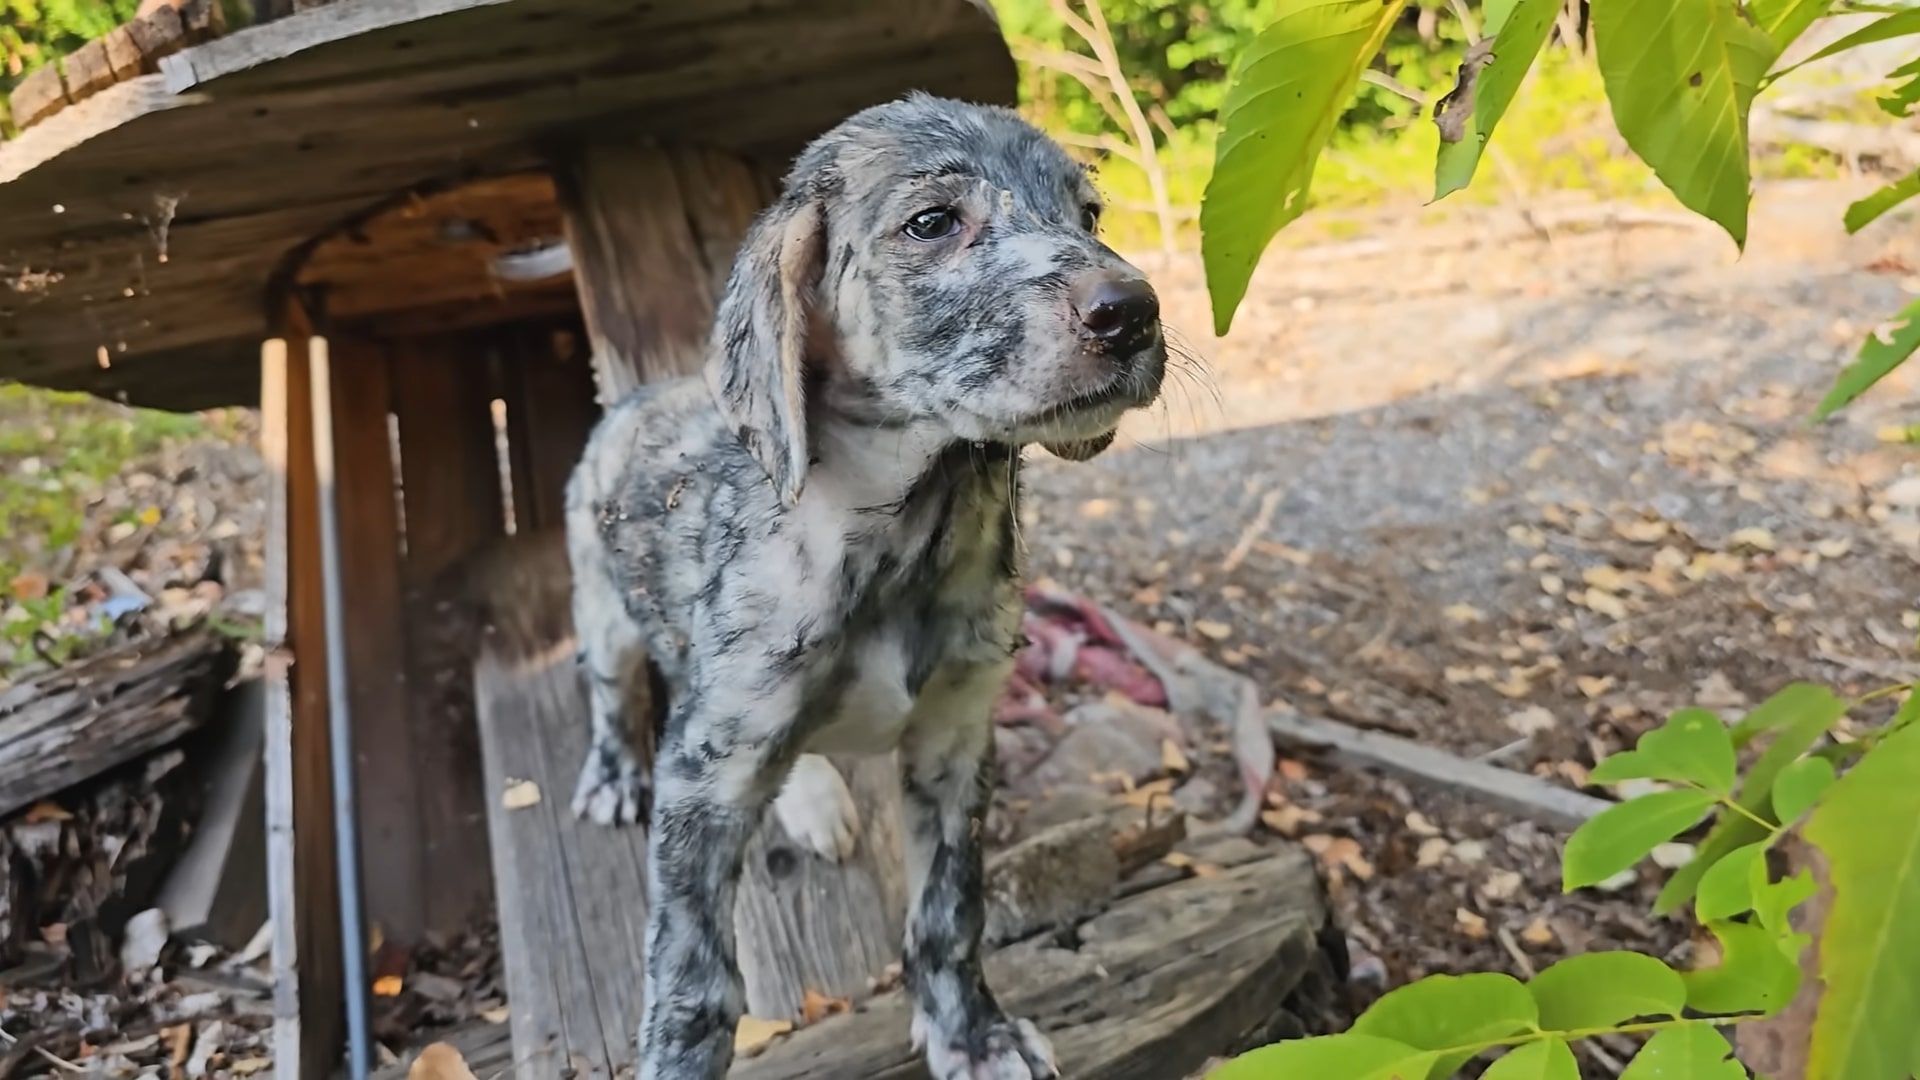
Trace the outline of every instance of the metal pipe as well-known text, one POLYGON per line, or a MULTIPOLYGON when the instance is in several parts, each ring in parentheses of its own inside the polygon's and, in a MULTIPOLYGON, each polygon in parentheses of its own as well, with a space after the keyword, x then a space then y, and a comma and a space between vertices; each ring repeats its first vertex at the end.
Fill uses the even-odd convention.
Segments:
POLYGON ((366 1080, 371 1062, 366 969, 367 936, 364 927, 355 787, 355 766, 348 685, 337 511, 334 434, 331 405, 330 361, 326 340, 318 335, 308 338, 314 454, 318 501, 332 783, 348 1044, 347 1075, 350 1080, 366 1080))

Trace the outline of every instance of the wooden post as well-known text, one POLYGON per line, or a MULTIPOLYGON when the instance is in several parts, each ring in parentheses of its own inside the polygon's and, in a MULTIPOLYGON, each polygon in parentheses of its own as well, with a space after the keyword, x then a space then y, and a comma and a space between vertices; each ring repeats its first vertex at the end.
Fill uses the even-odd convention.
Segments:
POLYGON ((314 467, 308 351, 310 336, 298 312, 292 312, 290 333, 264 343, 261 364, 262 454, 268 480, 265 755, 269 909, 272 917, 272 963, 274 975, 274 1055, 280 1080, 317 1080, 330 1074, 341 1053, 344 993, 337 899, 316 475, 314 467))
POLYGON ((360 337, 336 335, 329 337, 339 536, 342 562, 350 574, 346 644, 357 778, 361 858, 367 918, 385 940, 415 944, 427 927, 424 842, 420 803, 421 784, 413 720, 408 711, 399 533, 393 456, 389 433, 390 364, 383 344, 360 337))
MULTIPOLYGON (((754 215, 772 199, 774 176, 768 169, 714 151, 605 143, 582 149, 561 169, 558 182, 602 404, 613 401, 646 382, 698 373, 716 306, 739 243, 754 215)), ((807 990, 842 997, 864 997, 871 978, 897 957, 903 937, 905 892, 897 769, 891 757, 835 760, 854 792, 863 824, 861 847, 846 866, 831 867, 793 847, 770 816, 750 848, 735 921, 750 1013, 765 1018, 796 1017, 807 990)))

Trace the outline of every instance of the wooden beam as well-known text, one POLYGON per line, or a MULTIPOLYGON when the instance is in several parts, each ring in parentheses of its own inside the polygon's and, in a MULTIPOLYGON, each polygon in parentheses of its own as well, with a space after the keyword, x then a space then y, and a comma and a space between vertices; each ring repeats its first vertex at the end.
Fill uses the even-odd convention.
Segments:
POLYGON ((507 375, 512 392, 507 401, 508 436, 512 462, 517 529, 522 533, 563 527, 565 488, 599 414, 594 403, 594 383, 583 330, 572 319, 565 323, 532 324, 514 334, 514 351, 507 375))
POLYGON ((491 900, 492 890, 478 734, 474 719, 469 673, 472 659, 448 639, 443 573, 476 548, 503 535, 504 508, 487 393, 484 339, 473 335, 397 339, 390 344, 392 406, 398 423, 405 555, 401 566, 405 599, 408 684, 416 776, 434 778, 431 784, 418 784, 426 879, 433 884, 425 898, 425 926, 435 929, 458 929, 491 900))
POLYGON ((623 143, 593 144, 579 149, 560 173, 558 184, 584 317, 592 343, 601 403, 617 401, 645 382, 699 372, 718 297, 738 245, 754 215, 765 203, 766 186, 747 162, 713 151, 677 148, 668 150, 623 143))
POLYGON ((314 468, 308 335, 297 331, 264 343, 261 362, 262 454, 267 478, 266 791, 269 908, 272 914, 272 966, 275 979, 273 1053, 280 1080, 318 1080, 330 1074, 341 1053, 344 999, 329 745, 316 473, 314 468))
POLYGON ((339 536, 342 562, 350 575, 346 639, 366 916, 387 941, 417 944, 425 927, 426 862, 420 804, 420 781, 405 675, 405 642, 396 483, 389 424, 391 402, 388 355, 384 345, 361 337, 329 336, 339 536))

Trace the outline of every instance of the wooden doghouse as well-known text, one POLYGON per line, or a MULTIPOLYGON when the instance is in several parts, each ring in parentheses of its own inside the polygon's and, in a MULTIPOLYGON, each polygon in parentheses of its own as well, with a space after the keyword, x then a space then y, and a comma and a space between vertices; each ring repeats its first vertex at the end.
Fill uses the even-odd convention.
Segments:
MULTIPOLYGON (((599 407, 642 381, 694 370, 734 247, 798 147, 856 109, 917 89, 982 101, 1011 102, 1016 73, 989 7, 974 0, 344 0, 225 32, 219 6, 196 0, 155 11, 30 80, 14 98, 19 134, 0 146, 0 377, 171 410, 259 404, 272 483, 270 659, 269 775, 279 1066, 284 1077, 323 1077, 340 1057, 343 1003, 329 697, 347 697, 366 922, 390 942, 456 928, 495 899, 493 857, 485 820, 502 796, 483 776, 468 657, 446 648, 444 572, 507 532, 557 527, 564 481, 599 407), (521 281, 514 258, 565 241, 573 265, 521 281), (329 688, 329 622, 343 657, 329 688), (336 610, 328 611, 327 561, 337 562, 336 610)), ((565 1025, 557 1065, 604 1075, 630 1057, 632 1015, 615 999, 600 1017, 515 1016, 515 1028, 565 1025)), ((594 971, 637 957, 640 905, 606 922, 633 927, 618 956, 580 947, 594 971)), ((849 939, 885 945, 875 971, 897 950, 898 915, 849 939)), ((571 782, 540 776, 545 811, 563 816, 571 782)), ((798 971, 762 972, 758 985, 798 1002, 798 971)), ((639 841, 608 837, 637 888, 639 841)), ((555 749, 555 778, 576 767, 555 749)))
MULTIPOLYGON (((509 982, 511 1045, 470 1046, 479 1075, 614 1077, 632 1067, 644 915, 644 833, 574 823, 566 810, 585 740, 585 704, 566 625, 564 561, 553 543, 565 482, 599 406, 643 382, 693 371, 737 243, 796 149, 855 110, 915 88, 976 101, 1011 102, 1016 71, 985 0, 342 0, 226 32, 221 17, 237 0, 186 0, 154 11, 22 84, 12 111, 25 130, 0 147, 0 377, 175 410, 258 403, 270 486, 267 779, 277 1067, 290 1080, 326 1077, 340 1060, 345 1015, 365 1006, 364 949, 342 933, 407 943, 497 910, 509 982), (477 644, 461 627, 475 583, 523 591, 490 616, 527 625, 477 644)), ((1026 858, 1049 873, 1081 866, 1102 905, 1123 871, 1137 873, 1103 914, 1049 888, 1021 892, 1029 934, 1061 923, 1077 933, 1012 945, 987 961, 1004 999, 1047 1025, 1072 1072, 1088 1078, 1184 1076, 1214 1053, 1315 1029, 1337 1012, 1340 952, 1307 857, 1295 849, 1223 850, 1204 881, 1152 863, 1171 841, 1148 823, 1111 832, 1101 822, 1026 842, 1026 858)), ((864 819, 860 852, 842 867, 799 856, 767 826, 751 848, 736 921, 752 1013, 797 1018, 824 998, 863 997, 898 954, 905 905, 895 769, 880 759, 843 763, 864 819)), ((919 1076, 898 994, 806 1030, 741 1068, 745 1077, 919 1076)))

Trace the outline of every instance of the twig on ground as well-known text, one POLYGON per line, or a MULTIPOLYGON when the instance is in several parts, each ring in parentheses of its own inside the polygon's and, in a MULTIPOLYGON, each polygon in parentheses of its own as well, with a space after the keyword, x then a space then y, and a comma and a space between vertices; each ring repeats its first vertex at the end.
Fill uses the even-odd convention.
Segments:
POLYGON ((1270 490, 1263 495, 1256 514, 1246 527, 1222 563, 1222 571, 1230 573, 1239 567, 1250 553, 1254 545, 1264 534, 1270 526, 1281 499, 1281 494, 1276 490, 1270 490))

